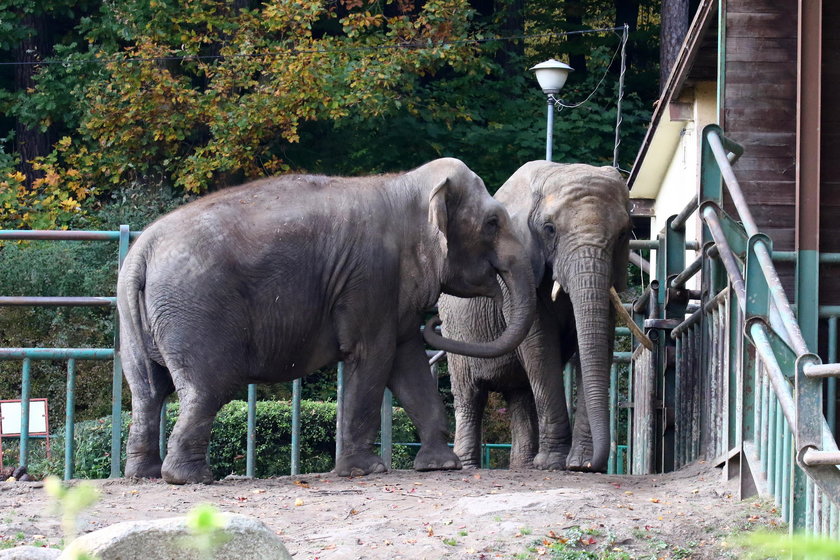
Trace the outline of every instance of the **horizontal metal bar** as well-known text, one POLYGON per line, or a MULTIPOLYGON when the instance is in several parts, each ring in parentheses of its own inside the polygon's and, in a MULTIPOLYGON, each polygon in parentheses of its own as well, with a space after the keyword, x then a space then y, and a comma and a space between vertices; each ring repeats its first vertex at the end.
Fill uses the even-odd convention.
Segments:
MULTIPOLYGON (((655 250, 659 248, 659 243, 657 240, 631 239, 629 243, 629 248, 632 250, 646 249, 655 250)), ((686 250, 699 250, 699 242, 694 240, 686 241, 686 250)))
POLYGON ((29 296, 6 296, 0 298, 0 306, 91 306, 112 307, 116 307, 116 297, 51 297, 29 296))
POLYGON ((104 360, 113 359, 114 355, 114 350, 110 348, 0 348, 0 360, 18 360, 28 358, 38 360, 65 360, 71 358, 85 360, 104 360))
POLYGON ((691 215, 697 210, 699 202, 699 196, 695 195, 692 199, 674 219, 671 223, 671 229, 675 231, 680 231, 684 230, 686 222, 691 215))
POLYGON ((809 449, 804 452, 802 459, 806 466, 834 465, 840 465, 840 451, 821 451, 813 449, 809 449))
POLYGON ((808 377, 823 378, 840 376, 840 364, 834 363, 829 363, 825 364, 812 364, 804 365, 803 368, 804 374, 808 377))
POLYGON ((675 340, 687 329, 699 322, 703 314, 702 308, 700 308, 695 311, 686 319, 671 331, 671 338, 675 340))
MULTIPOLYGON (((120 237, 120 231, 96 231, 74 230, 0 230, 0 240, 70 240, 74 241, 78 240, 85 241, 119 241, 120 237)), ((141 235, 143 231, 133 231, 129 233, 131 239, 135 239, 141 235)))
MULTIPOLYGON (((779 251, 773 250, 772 257, 773 261, 780 262, 796 262, 797 252, 793 251, 779 251)), ((819 253, 819 262, 822 264, 835 264, 840 263, 840 253, 819 253)))
POLYGON ((680 273, 671 280, 671 288, 679 288, 685 285, 685 283, 695 275, 701 269, 703 262, 703 257, 702 255, 698 257, 680 273))

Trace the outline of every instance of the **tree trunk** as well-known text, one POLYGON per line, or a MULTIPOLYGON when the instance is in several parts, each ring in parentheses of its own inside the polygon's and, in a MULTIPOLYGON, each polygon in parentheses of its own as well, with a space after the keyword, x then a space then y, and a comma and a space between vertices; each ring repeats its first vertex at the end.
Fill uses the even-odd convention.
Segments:
MULTIPOLYGON (((570 48, 569 63, 577 74, 582 75, 586 73, 586 60, 585 55, 586 49, 583 39, 584 35, 570 35, 568 41, 570 48)), ((583 25, 583 15, 585 11, 584 1, 580 0, 564 0, 566 20, 568 26, 568 30, 572 31, 582 29, 583 25)))
MULTIPOLYGON (((615 16, 615 27, 621 27, 627 23, 629 34, 633 34, 637 29, 640 4, 640 0, 614 0, 615 16)), ((630 68, 632 64, 634 49, 633 42, 628 39, 628 43, 626 47, 626 68, 630 68)), ((612 73, 617 74, 620 72, 621 62, 617 57, 610 69, 612 73)))
POLYGON ((660 93, 664 87, 673 67, 683 41, 687 33, 689 24, 689 0, 662 0, 660 42, 660 93))
MULTIPOLYGON (((45 16, 41 14, 26 14, 21 21, 23 26, 31 29, 30 33, 18 44, 14 51, 14 61, 28 63, 15 66, 14 87, 15 92, 26 92, 30 89, 35 87, 34 77, 37 66, 29 63, 41 61, 46 54, 48 47, 45 16)), ((36 173, 32 166, 31 161, 37 157, 47 155, 50 145, 48 136, 35 124, 32 128, 17 117, 15 127, 15 149, 20 157, 19 170, 26 175, 26 185, 31 185, 36 173)))

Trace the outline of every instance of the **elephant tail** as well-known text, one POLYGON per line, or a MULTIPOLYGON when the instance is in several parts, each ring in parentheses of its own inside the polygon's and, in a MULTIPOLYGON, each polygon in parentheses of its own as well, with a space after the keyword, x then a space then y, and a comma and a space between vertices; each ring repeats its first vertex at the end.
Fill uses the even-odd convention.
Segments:
POLYGON ((143 246, 134 246, 125 259, 119 273, 117 287, 117 305, 119 320, 119 339, 118 352, 123 365, 123 369, 132 391, 158 386, 162 380, 156 378, 162 368, 157 362, 162 361, 156 348, 149 324, 144 294, 146 284, 147 260, 143 246), (141 389, 138 384, 146 385, 141 389))

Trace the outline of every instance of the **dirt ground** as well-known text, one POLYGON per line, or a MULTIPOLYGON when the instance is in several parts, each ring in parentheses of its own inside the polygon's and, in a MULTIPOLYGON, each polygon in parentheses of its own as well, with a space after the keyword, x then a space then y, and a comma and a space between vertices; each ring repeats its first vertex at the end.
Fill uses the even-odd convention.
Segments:
MULTIPOLYGON (((258 517, 282 538, 294 559, 439 559, 552 558, 551 545, 601 551, 624 551, 629 558, 737 558, 740 554, 730 545, 735 532, 777 524, 777 514, 770 504, 755 499, 738 502, 731 482, 724 481, 720 470, 700 462, 678 472, 653 476, 599 475, 564 472, 484 470, 421 473, 402 471, 345 480, 328 473, 255 480, 234 477, 209 485, 171 486, 159 481, 115 480, 94 481, 101 491, 101 499, 80 517, 80 531, 91 531, 120 521, 180 516, 199 503, 211 503, 221 510, 258 517)), ((40 482, 0 482, 0 543, 58 545, 62 536, 60 523, 40 482)))

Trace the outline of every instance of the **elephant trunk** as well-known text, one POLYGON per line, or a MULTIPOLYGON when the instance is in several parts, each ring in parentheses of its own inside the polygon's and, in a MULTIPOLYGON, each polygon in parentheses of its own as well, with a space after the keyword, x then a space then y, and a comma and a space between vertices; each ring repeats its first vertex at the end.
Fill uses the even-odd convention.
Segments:
POLYGON ((505 286, 504 294, 507 298, 505 309, 506 327, 502 334, 493 341, 477 343, 452 340, 441 336, 434 329, 442 323, 437 316, 427 322, 424 334, 425 341, 431 346, 451 353, 481 358, 493 358, 514 351, 524 339, 532 325, 536 310, 536 291, 530 263, 523 255, 521 245, 517 242, 509 244, 512 249, 508 251, 500 251, 500 256, 494 267, 505 286))
POLYGON ((606 471, 610 448, 609 411, 609 370, 612 358, 615 318, 610 302, 611 268, 609 255, 601 248, 583 247, 568 259, 565 268, 568 280, 568 290, 574 310, 583 387, 579 389, 583 391, 592 439, 592 460, 587 469, 593 471, 606 471))

